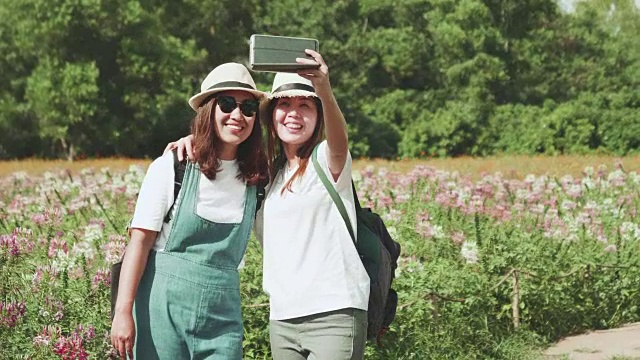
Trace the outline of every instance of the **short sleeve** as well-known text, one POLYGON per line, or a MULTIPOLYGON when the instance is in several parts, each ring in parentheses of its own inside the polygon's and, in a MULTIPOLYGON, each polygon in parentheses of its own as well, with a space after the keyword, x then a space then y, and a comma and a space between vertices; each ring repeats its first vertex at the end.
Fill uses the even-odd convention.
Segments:
POLYGON ((317 155, 318 163, 320 164, 326 175, 332 182, 339 191, 345 190, 351 188, 352 174, 352 157, 349 151, 343 168, 341 172, 337 181, 333 182, 333 176, 328 166, 327 153, 328 149, 327 146, 327 142, 326 140, 319 144, 317 155))
POLYGON ((173 156, 171 152, 167 152, 166 154, 152 162, 148 169, 140 189, 133 218, 130 227, 144 229, 159 232, 162 228, 165 216, 170 206, 173 202, 173 190, 172 192, 174 174, 173 163, 173 156))

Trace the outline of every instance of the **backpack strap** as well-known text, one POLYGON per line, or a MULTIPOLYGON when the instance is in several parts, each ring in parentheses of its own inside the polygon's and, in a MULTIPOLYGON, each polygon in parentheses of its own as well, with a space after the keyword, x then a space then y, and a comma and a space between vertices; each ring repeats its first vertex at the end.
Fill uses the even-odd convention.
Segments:
POLYGON ((259 211, 265 198, 266 192, 265 186, 263 185, 257 185, 257 190, 256 195, 257 199, 256 206, 255 215, 259 211))
MULTIPOLYGON (((317 153, 319 146, 318 144, 314 149, 312 155, 312 162, 315 169, 320 179, 330 196, 334 202, 347 227, 349 233, 354 244, 356 243, 356 238, 348 215, 344 204, 342 200, 320 165, 317 159, 317 153)), ((356 196, 355 191, 354 192, 354 196, 356 196)), ((357 204, 358 208, 361 207, 357 204)), ((358 202, 356 199, 356 204, 358 202)), ((353 180, 352 185, 353 187, 353 180)))
POLYGON ((186 159, 181 162, 178 159, 177 153, 177 149, 172 150, 173 155, 174 173, 174 200, 165 217, 163 222, 168 223, 171 219, 171 215, 181 188, 186 169, 186 159))
POLYGON ((356 210, 356 214, 357 213, 362 210, 361 204, 360 204, 355 185, 355 184, 352 178, 352 181, 351 181, 354 198, 354 202, 356 210))

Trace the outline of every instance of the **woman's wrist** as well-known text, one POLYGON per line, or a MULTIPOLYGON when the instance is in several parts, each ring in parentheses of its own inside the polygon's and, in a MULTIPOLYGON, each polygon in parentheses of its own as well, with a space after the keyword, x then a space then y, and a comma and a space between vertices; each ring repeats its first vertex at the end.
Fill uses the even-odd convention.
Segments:
POLYGON ((333 100, 334 96, 330 83, 325 86, 320 86, 315 88, 316 95, 323 101, 323 104, 327 101, 333 100))
POLYGON ((133 302, 121 302, 123 303, 118 302, 114 310, 116 314, 132 314, 133 306, 133 302))

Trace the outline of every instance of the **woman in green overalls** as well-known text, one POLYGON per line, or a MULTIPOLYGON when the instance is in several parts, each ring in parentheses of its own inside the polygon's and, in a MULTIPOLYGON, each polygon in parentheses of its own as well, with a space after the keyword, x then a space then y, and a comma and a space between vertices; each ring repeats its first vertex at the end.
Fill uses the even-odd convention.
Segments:
POLYGON ((112 343, 121 358, 150 359, 242 359, 242 338, 243 332, 240 303, 238 266, 244 254, 253 223, 256 204, 256 186, 266 179, 266 160, 263 154, 257 107, 264 93, 258 91, 248 70, 241 64, 225 63, 212 70, 201 85, 201 92, 190 99, 189 104, 197 112, 191 128, 195 150, 195 161, 187 164, 180 192, 174 204, 174 160, 171 152, 155 160, 150 166, 141 187, 130 229, 130 239, 123 262, 111 335, 112 343), (170 222, 163 221, 169 211, 170 222))

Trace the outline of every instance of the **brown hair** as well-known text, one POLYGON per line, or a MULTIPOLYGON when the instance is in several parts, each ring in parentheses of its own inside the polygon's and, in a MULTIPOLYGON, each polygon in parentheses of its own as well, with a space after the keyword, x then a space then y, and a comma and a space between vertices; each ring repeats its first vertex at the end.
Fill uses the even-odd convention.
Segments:
MULTIPOLYGON (((267 157, 270 182, 273 183, 279 170, 283 168, 287 161, 284 151, 283 143, 278 137, 273 122, 273 112, 280 98, 275 98, 269 102, 264 115, 265 121, 264 121, 267 131, 267 157)), ((310 157, 315 146, 322 141, 324 133, 324 122, 322 104, 319 98, 313 97, 317 107, 317 122, 313 133, 309 140, 298 149, 297 154, 301 160, 298 168, 282 189, 281 194, 286 190, 292 192, 292 186, 293 182, 304 174, 308 165, 310 157)))
MULTIPOLYGON (((201 172, 210 180, 214 180, 220 169, 221 162, 217 152, 221 141, 214 128, 216 98, 212 96, 202 102, 201 106, 197 109, 197 113, 192 122, 191 129, 193 136, 193 146, 195 161, 199 164, 201 172)), ((239 145, 236 157, 240 171, 237 178, 246 182, 250 186, 266 184, 268 174, 267 163, 262 143, 262 133, 260 126, 259 114, 256 112, 253 128, 249 137, 239 145)))

